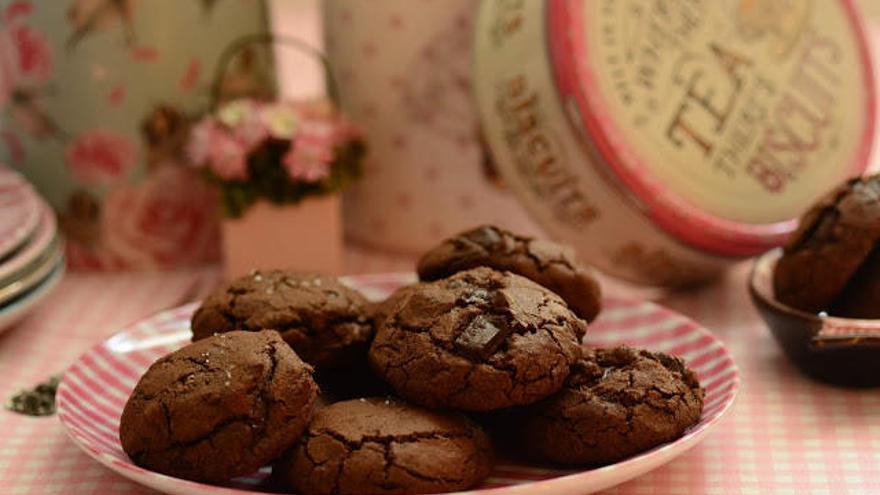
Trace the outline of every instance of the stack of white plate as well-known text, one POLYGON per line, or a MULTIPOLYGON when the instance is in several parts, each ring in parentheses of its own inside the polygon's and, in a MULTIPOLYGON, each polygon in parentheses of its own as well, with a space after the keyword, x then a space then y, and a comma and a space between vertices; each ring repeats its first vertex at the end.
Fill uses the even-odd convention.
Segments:
POLYGON ((62 241, 58 233, 56 219, 51 209, 24 178, 9 169, 0 166, 0 331, 9 328, 49 294, 62 276, 64 271, 64 259, 62 241))

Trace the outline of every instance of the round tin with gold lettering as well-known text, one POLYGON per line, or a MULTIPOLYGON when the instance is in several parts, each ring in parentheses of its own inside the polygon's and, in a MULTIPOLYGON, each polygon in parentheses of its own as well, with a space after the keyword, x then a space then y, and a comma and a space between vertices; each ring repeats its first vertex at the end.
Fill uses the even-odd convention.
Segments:
POLYGON ((867 165, 874 125, 874 89, 868 50, 857 15, 850 0, 686 0, 659 2, 628 0, 484 0, 479 16, 476 41, 475 91, 486 136, 500 171, 536 217, 556 238, 575 245, 584 259, 613 274, 640 283, 669 286, 685 285, 708 279, 730 263, 780 245, 795 226, 797 216, 819 196, 849 176, 861 173, 867 165))

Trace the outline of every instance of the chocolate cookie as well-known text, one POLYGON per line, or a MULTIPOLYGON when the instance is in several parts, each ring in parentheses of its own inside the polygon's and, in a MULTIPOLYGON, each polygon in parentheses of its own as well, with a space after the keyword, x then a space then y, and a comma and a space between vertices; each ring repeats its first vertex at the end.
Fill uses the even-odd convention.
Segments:
POLYGON ((361 399, 337 403, 318 411, 296 448, 275 465, 274 469, 301 495, 338 494, 386 494, 446 492, 466 489, 478 483, 488 475, 491 467, 491 454, 488 438, 478 426, 461 416, 430 411, 388 399, 361 399))
POLYGON ((880 268, 880 247, 876 247, 859 268, 832 304, 829 313, 834 316, 864 319, 880 319, 880 268))
POLYGON ((519 236, 497 227, 485 225, 459 234, 446 240, 422 256, 418 263, 417 270, 421 280, 436 280, 460 271, 482 266, 517 273, 547 288, 561 296, 579 317, 591 322, 600 311, 601 297, 600 287, 591 269, 577 262, 571 248, 549 241, 519 236))
POLYGON ((790 306, 809 312, 827 311, 863 264, 880 239, 880 175, 862 178, 852 179, 833 191, 808 211, 801 220, 798 230, 793 234, 776 266, 774 276, 775 294, 778 300, 790 306))
POLYGON ((446 279, 418 284, 404 293, 393 310, 380 325, 370 350, 370 361, 378 375, 382 376, 400 395, 416 403, 433 408, 449 408, 474 411, 486 411, 535 402, 559 390, 579 354, 579 343, 588 325, 576 316, 558 296, 542 286, 516 274, 481 267, 457 273, 446 279))
POLYGON ((205 482, 219 482, 251 473, 279 456, 297 440, 311 418, 318 390, 313 380, 311 367, 301 361, 277 333, 267 332, 232 332, 211 337, 189 345, 156 361, 141 378, 125 405, 120 424, 120 438, 123 449, 138 466, 171 476, 205 482))
POLYGON ((420 284, 410 284, 397 289, 384 300, 373 304, 371 308, 371 312, 376 329, 383 322, 388 315, 394 313, 398 305, 406 299, 410 291, 417 290, 420 284))
POLYGON ((192 317, 193 341, 218 333, 236 330, 258 331, 267 329, 276 330, 303 360, 318 367, 340 368, 363 359, 373 333, 373 326, 368 314, 368 302, 360 293, 343 285, 334 277, 275 270, 254 272, 235 281, 210 295, 192 317))
POLYGON ((523 410, 515 423, 513 435, 521 435, 523 450, 536 459, 569 464, 603 464, 612 463, 679 437, 688 427, 698 422, 702 411, 704 393, 695 374, 679 358, 620 346, 620 348, 585 350, 583 358, 574 366, 565 386, 558 394, 523 410))

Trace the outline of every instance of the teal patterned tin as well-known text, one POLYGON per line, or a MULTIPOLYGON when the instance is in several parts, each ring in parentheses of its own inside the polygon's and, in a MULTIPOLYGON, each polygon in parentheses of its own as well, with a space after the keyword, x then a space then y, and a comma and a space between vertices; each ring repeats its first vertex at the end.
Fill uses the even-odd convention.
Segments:
MULTIPOLYGON (((22 171, 57 210, 62 228, 69 240, 71 264, 77 267, 104 268, 157 268, 211 261, 218 257, 217 203, 214 194, 186 164, 183 147, 191 122, 208 108, 216 60, 231 43, 244 35, 266 31, 267 15, 263 2, 255 0, 62 0, 50 2, 0 0, 0 161, 22 171)), ((242 51, 222 80, 223 92, 229 96, 267 92, 272 85, 270 52, 263 47, 242 51)))

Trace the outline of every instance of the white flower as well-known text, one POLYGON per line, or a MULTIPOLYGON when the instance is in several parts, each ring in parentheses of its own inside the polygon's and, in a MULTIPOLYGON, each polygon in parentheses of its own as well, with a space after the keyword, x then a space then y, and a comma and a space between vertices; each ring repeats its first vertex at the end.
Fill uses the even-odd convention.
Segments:
POLYGON ((299 119, 296 113, 287 105, 276 104, 268 106, 262 110, 262 115, 263 121, 269 133, 273 138, 283 140, 292 138, 296 132, 299 123, 299 119))
POLYGON ((257 111, 257 105, 253 100, 247 99, 240 99, 228 103, 222 106, 216 113, 217 118, 220 122, 228 127, 233 128, 244 122, 257 111))

